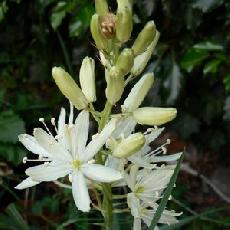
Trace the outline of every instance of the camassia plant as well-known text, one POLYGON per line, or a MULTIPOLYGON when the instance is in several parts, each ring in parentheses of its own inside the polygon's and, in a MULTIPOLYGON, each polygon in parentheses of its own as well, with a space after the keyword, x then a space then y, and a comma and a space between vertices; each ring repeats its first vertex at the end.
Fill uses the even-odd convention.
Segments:
MULTIPOLYGON (((113 212, 120 212, 129 211, 134 218, 133 229, 140 230, 142 225, 152 226, 151 221, 159 211, 160 202, 169 183, 176 167, 175 162, 180 158, 181 153, 166 156, 169 140, 154 150, 150 144, 165 130, 160 126, 174 119, 177 113, 176 108, 141 107, 142 102, 154 82, 154 73, 147 73, 138 79, 121 106, 120 113, 113 114, 113 106, 117 107, 125 88, 129 84, 141 74, 152 54, 159 38, 159 34, 153 21, 147 23, 137 37, 131 48, 124 48, 132 33, 132 4, 130 0, 117 0, 118 6, 116 14, 110 12, 106 0, 95 0, 96 11, 91 20, 91 33, 99 53, 101 62, 105 70, 105 78, 107 85, 105 90, 106 102, 103 112, 96 111, 93 104, 96 100, 95 71, 95 60, 87 56, 83 59, 79 74, 80 88, 70 75, 60 67, 54 67, 51 72, 55 82, 61 91, 70 102, 70 113, 67 119, 66 110, 62 108, 56 125, 55 119, 51 118, 51 123, 54 127, 55 134, 50 132, 43 118, 39 120, 44 124, 44 128, 34 128, 33 135, 23 134, 19 135, 20 142, 30 151, 38 156, 38 160, 30 160, 40 162, 37 166, 29 167, 25 172, 28 177, 15 187, 19 189, 24 189, 46 181, 54 181, 57 185, 71 188, 74 201, 77 209, 83 212, 89 212, 91 207, 101 212, 104 219, 104 229, 111 229, 113 212), (94 119, 98 126, 98 133, 89 138, 89 119, 94 119), (144 133, 136 132, 135 128, 137 124, 151 126, 144 133), (117 197, 121 198, 126 205, 119 209, 112 203, 117 197), (74 118, 74 109, 79 111, 78 116, 74 118), (63 177, 62 182, 57 180, 63 177)), ((176 216, 181 214, 161 207, 162 210, 158 219, 158 224, 171 224, 177 222, 176 216)), ((25 163, 31 159, 23 158, 25 163)))

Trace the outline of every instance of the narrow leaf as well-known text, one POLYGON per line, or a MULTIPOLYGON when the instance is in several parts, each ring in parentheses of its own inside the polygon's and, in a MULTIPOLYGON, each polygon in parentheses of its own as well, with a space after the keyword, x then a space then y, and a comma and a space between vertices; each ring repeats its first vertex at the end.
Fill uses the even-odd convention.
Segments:
POLYGON ((169 199, 170 195, 176 181, 178 173, 179 173, 181 163, 183 159, 183 153, 179 160, 176 167, 174 172, 172 176, 162 199, 152 220, 151 224, 149 228, 149 230, 154 230, 157 224, 160 219, 161 215, 165 208, 169 199))

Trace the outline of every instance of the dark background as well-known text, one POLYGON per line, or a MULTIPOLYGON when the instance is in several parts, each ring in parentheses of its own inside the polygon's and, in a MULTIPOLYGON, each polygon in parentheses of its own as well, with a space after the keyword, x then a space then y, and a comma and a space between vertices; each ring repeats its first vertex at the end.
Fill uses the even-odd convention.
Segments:
MULTIPOLYGON (((177 187, 174 191, 174 199, 169 206, 183 212, 182 220, 194 216, 182 229, 202 230, 229 229, 230 224, 229 211, 226 205, 230 198, 230 166, 230 58, 229 52, 230 46, 230 2, 226 0, 144 0, 140 1, 136 0, 134 6, 134 28, 130 44, 148 20, 154 20, 161 35, 157 48, 145 71, 155 71, 155 83, 143 104, 152 106, 173 107, 178 108, 178 118, 168 126, 162 138, 172 137, 172 143, 169 147, 169 152, 177 152, 185 149, 185 158, 184 162, 198 172, 197 177, 182 170, 178 179, 177 187), (214 210, 210 215, 199 216, 195 213, 204 213, 208 210, 214 210), (210 187, 210 183, 218 188, 222 193, 218 194, 210 187), (226 209, 216 210, 216 208, 226 208, 226 209), (208 182, 203 177, 208 178, 208 182)), ((31 133, 34 127, 40 126, 38 119, 43 116, 47 121, 53 116, 57 117, 61 106, 68 108, 67 102, 58 90, 51 77, 51 68, 56 65, 64 67, 78 81, 78 72, 83 57, 87 55, 98 59, 89 30, 90 19, 94 11, 94 2, 90 0, 67 0, 63 1, 51 0, 6 0, 0 2, 0 229, 59 229, 93 229, 92 223, 101 223, 101 217, 93 212, 87 215, 77 212, 74 206, 70 191, 58 188, 51 183, 42 184, 34 188, 24 191, 16 191, 13 187, 24 178, 24 170, 26 166, 22 164, 22 158, 28 153, 18 142, 18 134, 26 132, 31 133)), ((97 95, 98 99, 95 105, 99 111, 103 108, 105 98, 104 94, 105 82, 101 65, 97 60, 97 95)), ((115 216, 115 229, 128 229, 129 217, 123 217, 115 216)), ((116 11, 116 1, 110 1, 111 11, 116 11)))

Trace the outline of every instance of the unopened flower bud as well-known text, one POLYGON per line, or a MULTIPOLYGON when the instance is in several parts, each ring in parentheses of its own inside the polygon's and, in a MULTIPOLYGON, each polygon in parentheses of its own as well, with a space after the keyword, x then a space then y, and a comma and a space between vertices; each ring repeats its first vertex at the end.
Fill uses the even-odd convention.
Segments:
POLYGON ((95 80, 95 63, 94 59, 87 57, 85 57, 82 62, 79 75, 81 88, 82 88, 82 91, 89 102, 94 102, 96 99, 95 80))
POLYGON ((132 47, 133 51, 134 51, 134 55, 136 56, 146 51, 147 47, 152 43, 156 34, 156 29, 154 21, 151 21, 147 23, 143 29, 139 34, 132 47))
POLYGON ((148 62, 149 61, 154 50, 158 41, 160 34, 157 30, 156 33, 156 34, 152 43, 147 47, 146 51, 139 55, 134 58, 134 64, 131 70, 131 72, 133 76, 137 76, 140 75, 145 68, 148 62))
POLYGON ((164 124, 172 120, 176 117, 177 114, 177 110, 174 108, 164 108, 146 107, 141 107, 143 108, 139 108, 133 112, 133 116, 137 123, 144 125, 149 125, 153 126, 156 125, 156 126, 164 124))
POLYGON ((122 71, 124 75, 128 74, 130 71, 134 63, 134 57, 132 49, 129 49, 127 48, 123 50, 119 56, 117 60, 116 66, 118 66, 122 71))
POLYGON ((100 17, 100 21, 101 31, 102 35, 107 39, 110 39, 114 37, 115 33, 115 26, 116 28, 115 24, 116 18, 114 14, 112 13, 108 13, 108 14, 102 17, 100 17))
POLYGON ((154 81, 154 74, 152 73, 147 73, 135 84, 125 101, 122 107, 122 111, 125 112, 131 112, 138 108, 144 99, 152 85, 154 81))
POLYGON ((109 13, 109 10, 108 5, 106 0, 95 0, 95 5, 96 13, 100 16, 104 16, 109 13))
POLYGON ((125 84, 123 74, 121 70, 117 66, 113 66, 106 77, 107 84, 106 93, 106 97, 110 103, 110 104, 114 105, 117 101, 119 101, 123 93, 125 84))
POLYGON ((136 134, 131 134, 130 136, 125 139, 124 139, 117 145, 112 154, 113 154, 114 157, 121 158, 128 157, 136 153, 144 146, 145 142, 145 138, 143 134, 141 133, 134 133, 136 134))
POLYGON ((127 8, 125 8, 120 11, 117 12, 116 27, 116 36, 119 41, 123 43, 129 40, 133 27, 132 12, 127 8))
POLYGON ((96 14, 94 14, 91 19, 90 27, 92 36, 98 49, 101 50, 107 50, 107 41, 105 37, 103 36, 101 31, 100 26, 99 16, 96 14))
POLYGON ((87 99, 86 98, 82 92, 81 90, 73 79, 65 70, 60 67, 53 67, 52 70, 52 75, 56 83, 60 90, 65 96, 66 98, 70 100, 75 107, 80 110, 86 108, 88 105, 87 99))

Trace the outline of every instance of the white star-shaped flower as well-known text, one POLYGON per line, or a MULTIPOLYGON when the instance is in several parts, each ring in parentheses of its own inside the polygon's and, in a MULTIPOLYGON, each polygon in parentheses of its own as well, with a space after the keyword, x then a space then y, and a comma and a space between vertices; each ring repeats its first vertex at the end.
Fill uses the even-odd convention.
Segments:
MULTIPOLYGON (((130 170, 130 174, 126 174, 125 179, 128 185, 131 190, 127 197, 128 206, 130 207, 132 216, 134 217, 134 225, 133 230, 141 230, 141 218, 147 226, 150 226, 153 217, 158 207, 157 201, 161 198, 163 191, 166 187, 169 182, 174 170, 175 165, 169 166, 165 166, 151 170, 145 169, 139 170, 139 166, 133 165, 130 170)), ((181 213, 177 213, 172 210, 164 210, 158 223, 172 224, 178 222, 175 217, 181 215, 181 213)))
POLYGON ((109 183, 121 179, 121 173, 108 167, 98 164, 94 164, 92 160, 96 153, 100 150, 115 128, 116 120, 111 120, 100 133, 96 134, 92 140, 86 145, 88 137, 89 121, 89 113, 83 110, 78 116, 73 125, 72 118, 72 112, 70 116, 69 124, 65 124, 65 110, 62 108, 59 118, 57 131, 57 135, 54 137, 48 129, 47 132, 40 128, 36 128, 34 131, 33 136, 26 134, 19 135, 19 139, 26 148, 32 152, 39 155, 39 160, 46 162, 44 163, 27 169, 26 173, 29 177, 20 183, 16 188, 21 189, 32 186, 44 181, 54 181, 61 177, 65 177, 67 175, 71 175, 72 179, 72 192, 75 202, 75 203, 79 210, 86 212, 90 210, 90 199, 86 182, 87 179, 102 182, 107 182, 109 183))

